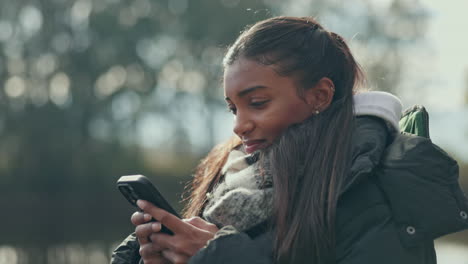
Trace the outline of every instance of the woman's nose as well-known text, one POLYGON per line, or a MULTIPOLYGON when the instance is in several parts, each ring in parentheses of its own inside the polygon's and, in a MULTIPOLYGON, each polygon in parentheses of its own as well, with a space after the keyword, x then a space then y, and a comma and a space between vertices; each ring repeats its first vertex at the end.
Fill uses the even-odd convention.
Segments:
POLYGON ((244 116, 239 115, 239 112, 238 114, 235 118, 235 121, 233 130, 235 134, 242 138, 243 137, 247 135, 252 131, 254 127, 254 123, 248 118, 244 116))

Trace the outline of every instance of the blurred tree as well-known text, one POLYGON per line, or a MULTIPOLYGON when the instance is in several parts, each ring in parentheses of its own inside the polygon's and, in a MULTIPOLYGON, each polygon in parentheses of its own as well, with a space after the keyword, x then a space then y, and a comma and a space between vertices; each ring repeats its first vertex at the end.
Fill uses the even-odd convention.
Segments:
POLYGON ((199 1, 196 5, 184 0, 159 1, 137 0, 131 2, 115 0, 98 1, 80 0, 26 1, 0 2, 0 84, 0 163, 0 205, 14 216, 0 219, 1 243, 49 244, 64 241, 85 241, 99 236, 101 240, 112 241, 126 233, 118 231, 123 225, 128 226, 129 207, 115 189, 115 181, 119 175, 141 173, 157 178, 157 182, 171 200, 178 200, 184 184, 201 154, 214 144, 217 125, 213 117, 225 108, 219 87, 223 48, 234 39, 244 25, 262 18, 245 11, 246 6, 259 10, 265 6, 259 1, 232 4, 227 1, 199 1), (12 225, 25 226, 19 234, 10 229, 12 225), (37 225, 27 225, 33 216, 37 225), (66 225, 71 223, 76 226, 71 232, 66 225))
MULTIPOLYGON (((86 0, 71 1, 24 1, 13 4, 1 3, 2 18, 0 26, 4 29, 1 46, 3 51, 1 76, 4 87, 1 98, 2 104, 2 167, 4 186, 12 186, 12 181, 23 183, 22 189, 47 193, 79 186, 87 177, 96 181, 116 167, 140 168, 141 152, 135 145, 157 147, 169 155, 173 152, 179 155, 193 155, 192 144, 199 144, 198 152, 207 150, 214 142, 213 113, 222 107, 219 88, 221 48, 234 39, 243 24, 255 21, 259 17, 251 17, 239 3, 233 5, 225 1, 201 1, 195 5, 182 1, 157 1, 139 0, 131 2, 119 1, 94 2, 86 0), (223 27, 219 27, 214 21, 224 21, 223 27), (198 127, 199 133, 194 136, 192 130, 198 127), (115 162, 121 154, 123 163, 115 162), (45 177, 31 177, 39 172, 45 177), (224 12, 212 12, 213 8, 224 12), (101 171, 96 171, 96 167, 103 167, 101 171), (139 135, 147 141, 138 140, 139 135)), ((260 3, 248 3, 251 8, 261 7, 260 3)), ((4 187, 6 192, 12 188, 4 187)), ((98 185, 96 191, 103 187, 98 185)))
POLYGON ((316 17, 328 28, 345 36, 358 59, 366 71, 369 83, 369 87, 380 90, 397 92, 400 82, 405 79, 409 58, 405 55, 415 52, 414 47, 421 49, 426 31, 429 14, 420 1, 400 0, 375 1, 369 0, 353 1, 303 0, 298 0, 293 3, 278 1, 277 9, 281 13, 297 15, 312 15, 316 17))

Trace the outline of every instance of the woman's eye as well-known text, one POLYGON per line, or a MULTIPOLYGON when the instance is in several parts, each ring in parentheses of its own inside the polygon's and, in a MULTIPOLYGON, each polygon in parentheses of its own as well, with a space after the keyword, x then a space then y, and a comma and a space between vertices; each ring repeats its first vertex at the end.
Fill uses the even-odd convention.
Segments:
POLYGON ((251 106, 256 107, 260 107, 264 105, 268 102, 270 101, 268 100, 265 100, 261 101, 254 101, 250 103, 251 106))
POLYGON ((235 107, 229 106, 228 107, 228 111, 234 114, 235 116, 237 109, 235 107))

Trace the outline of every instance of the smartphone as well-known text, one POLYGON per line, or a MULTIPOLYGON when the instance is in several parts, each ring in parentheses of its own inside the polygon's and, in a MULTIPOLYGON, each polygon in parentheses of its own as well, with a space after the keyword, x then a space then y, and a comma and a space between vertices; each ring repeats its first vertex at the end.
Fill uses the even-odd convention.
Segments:
MULTIPOLYGON (((180 218, 181 218, 177 212, 167 201, 161 194, 148 178, 142 175, 128 175, 126 176, 122 176, 118 179, 117 183, 117 187, 126 199, 134 206, 139 209, 136 203, 138 199, 145 200, 166 211, 180 218)), ((162 225, 161 232, 168 234, 173 235, 173 232, 166 227, 162 225)), ((151 221, 155 221, 153 218, 151 221)))

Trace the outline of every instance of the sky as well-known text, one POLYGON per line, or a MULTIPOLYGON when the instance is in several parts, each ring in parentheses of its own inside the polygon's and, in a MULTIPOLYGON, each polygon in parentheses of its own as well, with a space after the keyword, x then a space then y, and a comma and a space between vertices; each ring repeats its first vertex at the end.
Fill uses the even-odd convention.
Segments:
MULTIPOLYGON (((466 11, 468 7, 468 1, 464 0, 441 1, 437 0, 423 0, 432 16, 430 20, 427 35, 428 41, 434 53, 433 59, 433 71, 434 81, 428 83, 427 92, 431 95, 420 97, 424 100, 418 103, 425 105, 428 109, 431 122, 430 129, 432 141, 445 148, 459 159, 468 160, 468 105, 466 99, 468 88, 468 23, 466 11)), ((419 98, 415 96, 411 98, 401 98, 414 103, 419 98)))
POLYGON ((433 108, 437 111, 456 111, 465 107, 465 93, 467 89, 468 67, 468 23, 466 11, 468 8, 468 1, 464 0, 453 0, 449 1, 433 0, 423 0, 422 3, 430 9, 431 17, 429 24, 427 38, 434 52, 434 72, 438 81, 430 83, 428 89, 431 95, 427 97, 426 105, 433 108))

